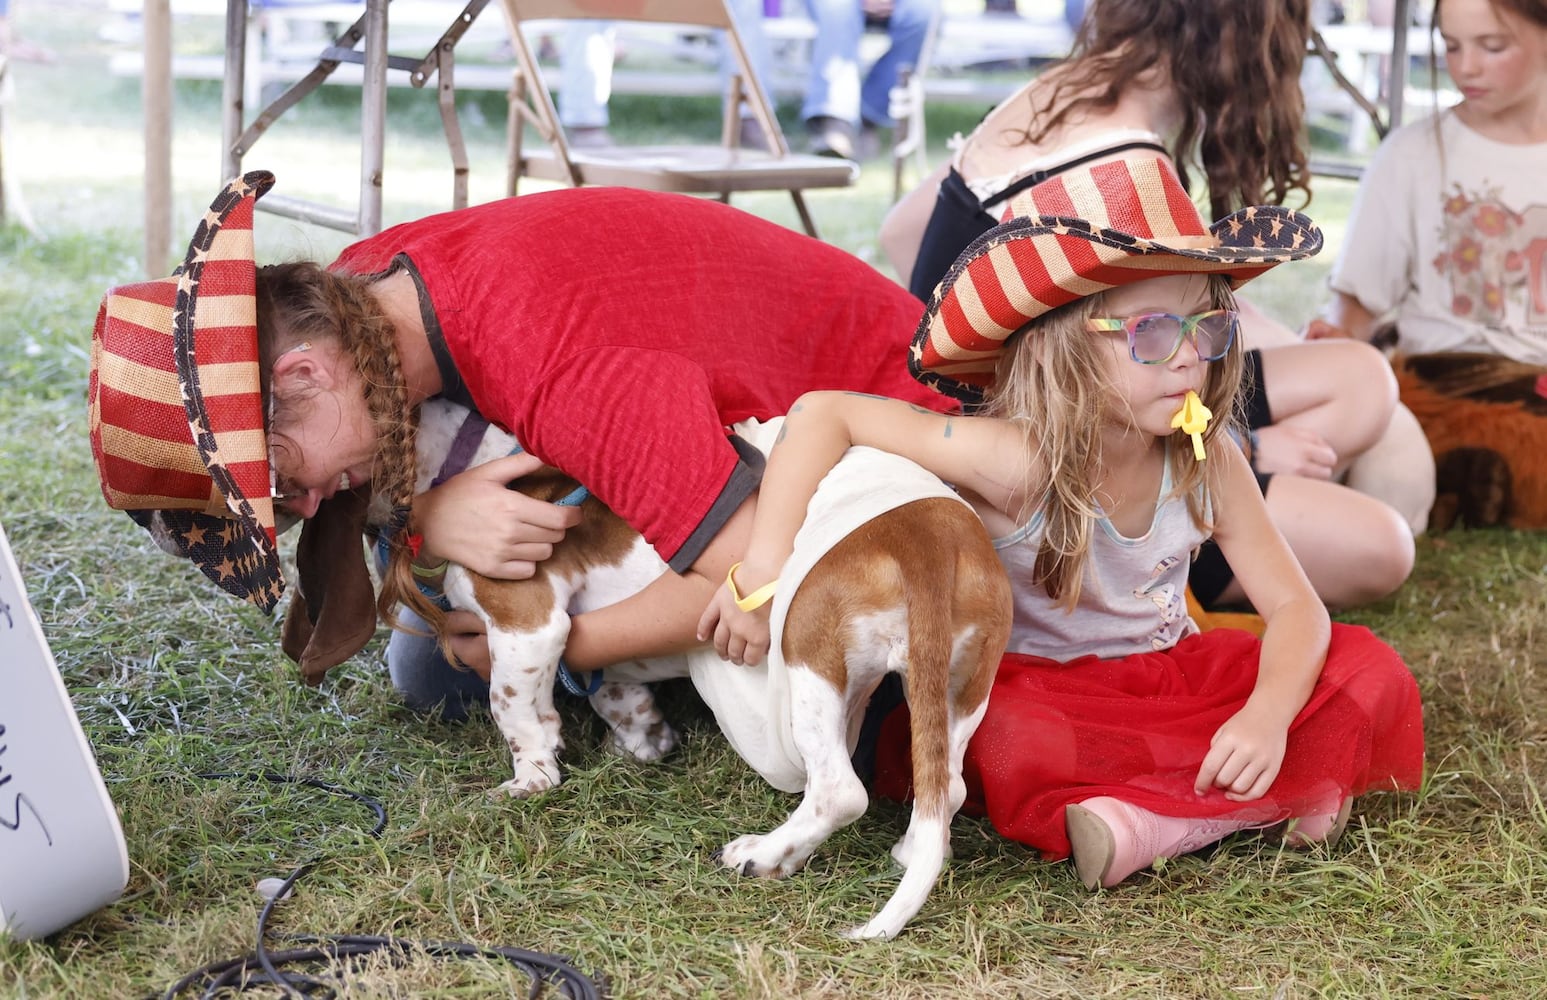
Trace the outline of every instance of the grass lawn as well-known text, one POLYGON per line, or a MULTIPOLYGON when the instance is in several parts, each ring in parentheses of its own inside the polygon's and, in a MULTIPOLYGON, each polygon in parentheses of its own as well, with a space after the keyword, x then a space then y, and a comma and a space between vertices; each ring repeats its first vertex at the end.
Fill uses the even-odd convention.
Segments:
MULTIPOLYGON (((138 82, 108 76, 102 0, 24 1, 14 6, 22 33, 58 51, 57 66, 19 66, 4 154, 47 238, 0 226, 0 516, 123 823, 132 866, 125 897, 43 942, 0 941, 0 997, 126 998, 156 995, 194 967, 251 952, 261 899, 254 885, 321 858, 270 921, 275 934, 360 934, 514 947, 566 955, 621 997, 1520 997, 1547 996, 1547 813, 1540 784, 1547 769, 1547 537, 1497 530, 1421 540, 1415 576, 1393 599, 1339 618, 1371 626, 1404 654, 1425 696, 1429 775, 1420 793, 1372 795, 1358 802, 1348 836, 1332 850, 1283 852, 1247 835, 1098 895, 970 817, 955 821, 954 858, 924 909, 896 942, 855 946, 836 933, 870 916, 896 886, 888 849, 907 822, 902 808, 883 802, 825 846, 806 872, 783 882, 747 881, 717 866, 711 852, 737 835, 777 824, 795 801, 767 787, 732 754, 689 688, 669 684, 663 698, 684 733, 684 747, 658 766, 633 765, 598 751, 602 728, 577 701, 566 702, 567 784, 531 802, 491 798, 510 763, 487 715, 460 726, 416 719, 395 702, 377 644, 310 690, 278 649, 275 621, 214 591, 191 567, 155 552, 144 532, 102 503, 87 444, 84 398, 91 322, 106 287, 141 277, 138 82), (201 771, 290 773, 360 791, 386 806, 384 830, 356 803, 311 788, 199 779, 201 771)), ((287 194, 348 195, 357 172, 351 92, 337 90, 299 109, 246 162, 274 170, 287 194)), ((429 95, 393 93, 385 195, 389 223, 449 206, 450 174, 429 95)), ((525 976, 494 962, 438 962, 417 954, 400 966, 368 961, 347 985, 348 997, 484 996, 521 994, 525 976)), ((218 92, 214 84, 178 86, 174 236, 184 241, 218 183, 218 92)), ((1257 301, 1295 325, 1314 312, 1352 194, 1347 183, 1323 182, 1309 210, 1326 226, 1330 251, 1320 260, 1278 269, 1256 287, 1257 301)), ((875 262, 874 232, 890 198, 890 164, 872 161, 855 190, 813 194, 810 207, 827 238, 875 262)), ((477 202, 500 194, 503 98, 468 94, 464 104, 477 202)), ((260 214, 260 257, 332 256, 346 237, 260 214)), ((686 104, 618 97, 614 117, 652 131, 672 128, 686 104)), ((943 156, 943 135, 972 126, 976 109, 931 110, 931 154, 943 156)), ((742 207, 793 224, 787 197, 739 197, 742 207)), ((178 26, 180 45, 200 40, 192 24, 178 26)))

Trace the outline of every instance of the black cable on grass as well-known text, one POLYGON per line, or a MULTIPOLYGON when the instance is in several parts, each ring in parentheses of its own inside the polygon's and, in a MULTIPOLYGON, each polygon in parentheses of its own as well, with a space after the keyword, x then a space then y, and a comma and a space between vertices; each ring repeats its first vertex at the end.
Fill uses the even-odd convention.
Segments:
MULTIPOLYGON (((329 1000, 337 995, 337 972, 328 980, 307 972, 283 970, 288 966, 349 966, 366 957, 385 954, 398 962, 420 952, 437 958, 498 960, 514 965, 527 973, 530 983, 527 996, 536 1000, 548 985, 572 1000, 603 1000, 606 991, 570 965, 565 957, 507 947, 488 947, 459 943, 405 941, 388 937, 349 935, 287 935, 283 940, 306 947, 271 952, 265 944, 268 920, 276 904, 288 896, 293 884, 324 858, 320 854, 296 868, 266 902, 258 918, 256 952, 240 958, 210 963, 177 980, 162 996, 164 1000, 173 1000, 190 988, 203 984, 203 998, 213 998, 262 986, 278 986, 288 998, 329 1000)), ((306 786, 353 799, 370 809, 377 820, 368 835, 379 839, 388 819, 384 805, 369 796, 320 780, 266 772, 206 772, 196 776, 208 779, 239 779, 306 786)))

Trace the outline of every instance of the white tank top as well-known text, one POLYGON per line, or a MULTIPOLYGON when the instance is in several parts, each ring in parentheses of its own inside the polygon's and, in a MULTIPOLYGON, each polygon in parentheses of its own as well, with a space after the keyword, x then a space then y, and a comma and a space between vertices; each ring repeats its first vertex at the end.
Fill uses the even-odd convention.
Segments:
POLYGON ((1065 661, 1092 654, 1105 659, 1167 649, 1199 629, 1188 614, 1185 593, 1192 554, 1209 534, 1194 525, 1183 496, 1165 497, 1171 489, 1170 465, 1167 461, 1150 530, 1138 538, 1123 537, 1106 517, 1098 518, 1085 568, 1084 582, 1075 608, 1068 611, 1048 597, 1043 587, 1029 585, 1044 529, 1044 516, 1040 510, 1025 524, 993 543, 1012 581, 1015 598, 1014 619, 1009 651, 1065 661))

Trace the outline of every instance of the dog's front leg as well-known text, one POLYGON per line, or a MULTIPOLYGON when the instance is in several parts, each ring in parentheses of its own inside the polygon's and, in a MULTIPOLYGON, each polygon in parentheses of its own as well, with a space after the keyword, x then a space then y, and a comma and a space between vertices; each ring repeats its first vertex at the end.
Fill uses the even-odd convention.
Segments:
POLYGON ((562 746, 560 718, 554 706, 552 693, 559 659, 569 632, 569 616, 556 607, 545 624, 534 630, 520 631, 490 623, 489 640, 491 661, 490 694, 491 712, 512 754, 514 777, 499 787, 513 797, 527 797, 559 785, 562 779, 557 755, 562 746))

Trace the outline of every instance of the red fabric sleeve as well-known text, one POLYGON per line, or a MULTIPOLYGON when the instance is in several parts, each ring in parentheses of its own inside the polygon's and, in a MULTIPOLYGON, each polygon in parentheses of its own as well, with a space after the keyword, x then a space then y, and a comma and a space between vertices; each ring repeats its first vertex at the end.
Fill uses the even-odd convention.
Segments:
POLYGON ((534 382, 530 398, 499 402, 519 406, 525 416, 512 431, 531 452, 575 478, 644 536, 665 560, 670 561, 716 500, 738 461, 704 372, 697 364, 674 353, 636 348, 595 348, 569 358, 534 382))

